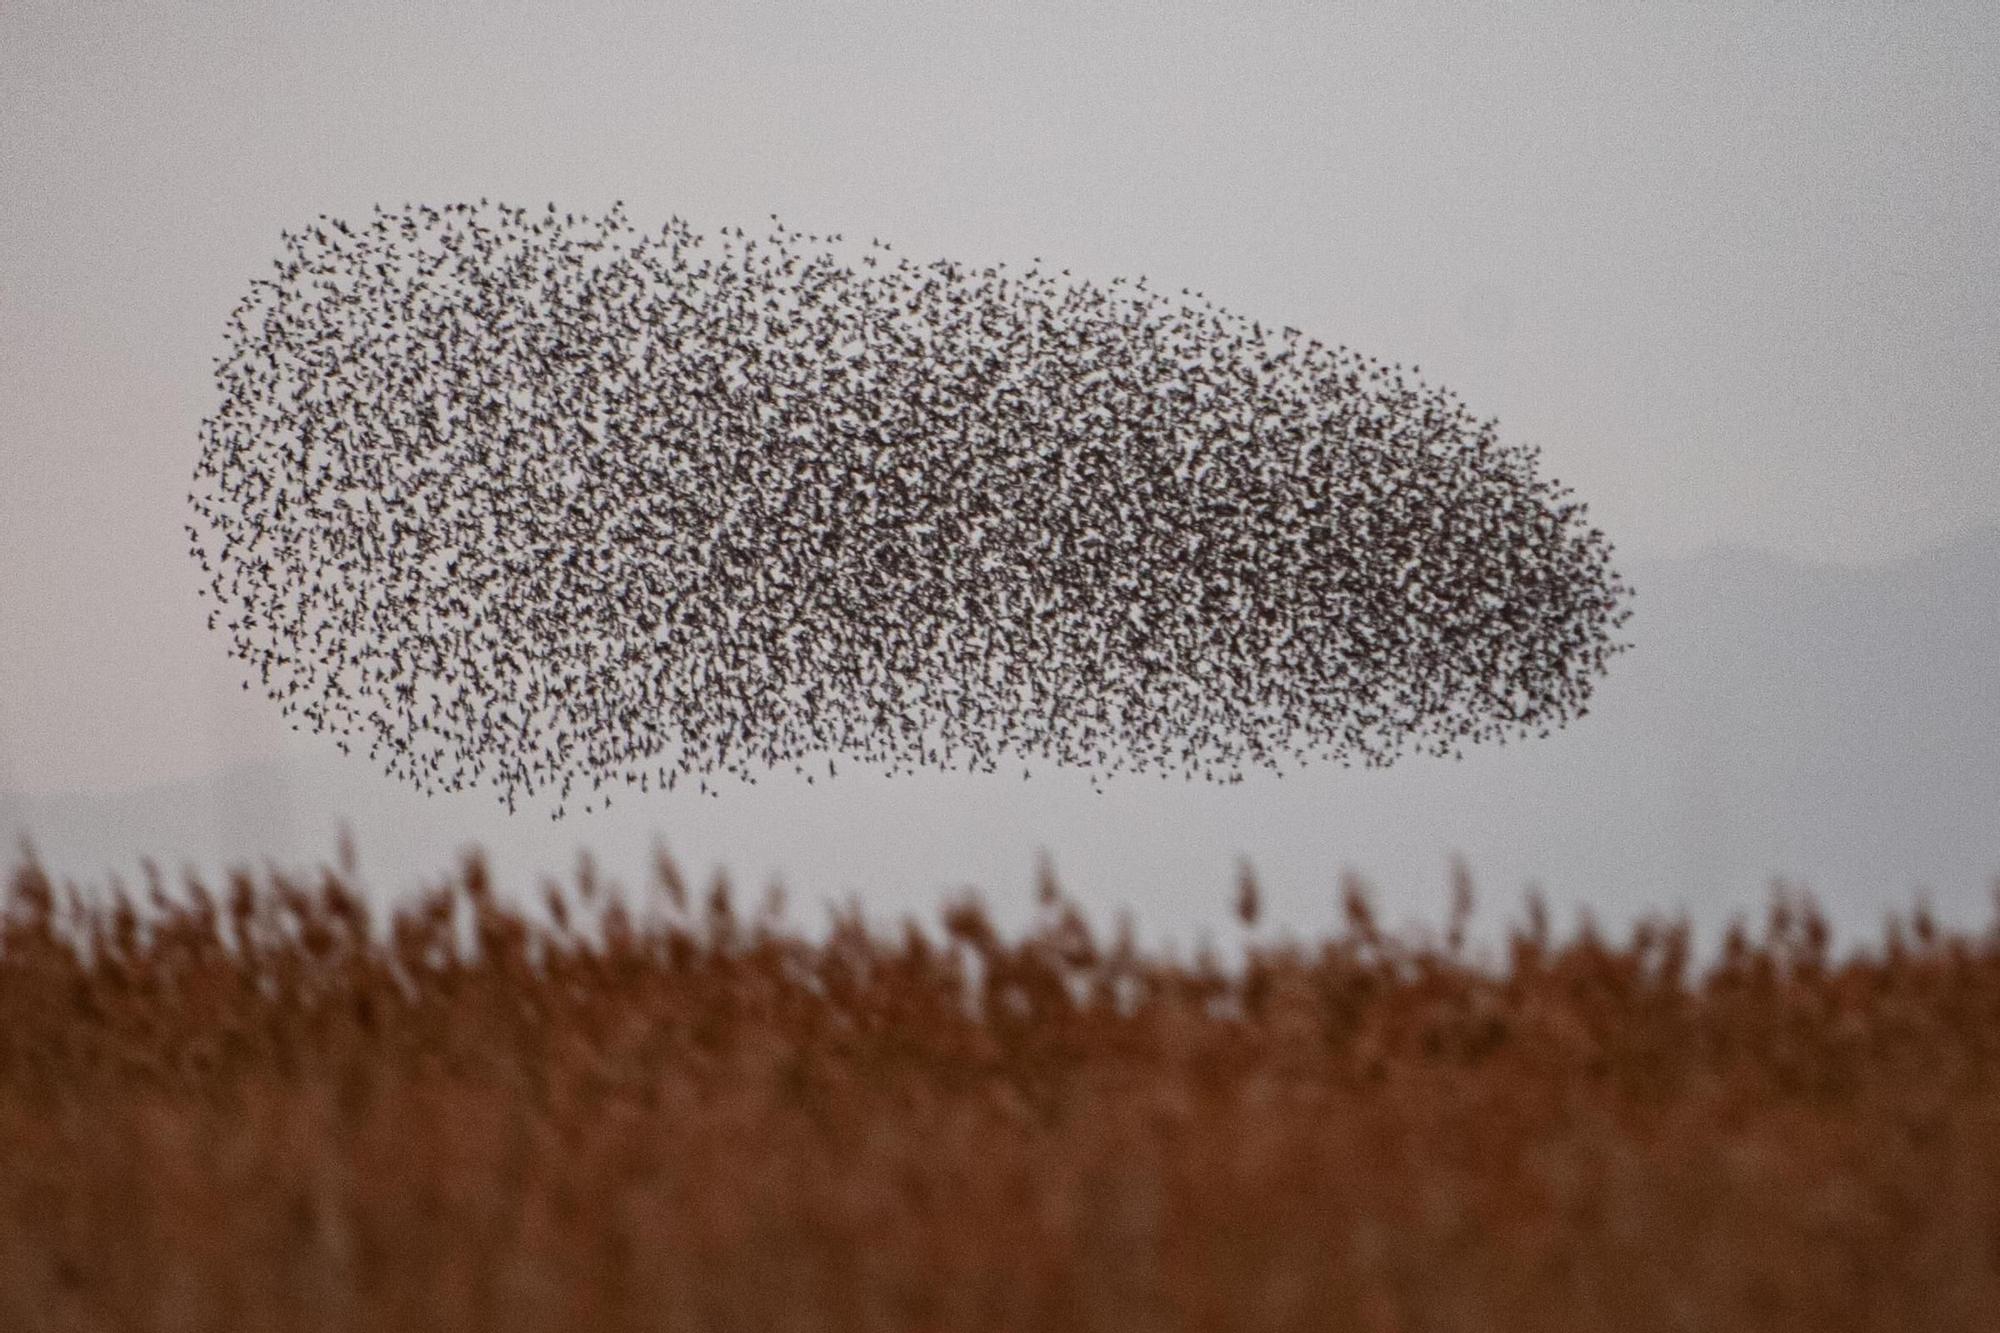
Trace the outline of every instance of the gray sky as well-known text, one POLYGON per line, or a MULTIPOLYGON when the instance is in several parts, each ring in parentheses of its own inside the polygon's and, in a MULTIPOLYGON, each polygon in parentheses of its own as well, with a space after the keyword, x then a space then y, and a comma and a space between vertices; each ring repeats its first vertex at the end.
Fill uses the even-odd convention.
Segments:
POLYGON ((1868 562, 1917 552, 2000 515, 2000 13, 1990 5, 1354 5, 610 3, 87 4, 0 0, 0 763, 0 788, 50 792, 172 780, 244 760, 321 753, 331 741, 289 731, 204 626, 183 504, 228 309, 277 254, 280 229, 389 204, 479 198, 600 210, 617 198, 642 228, 678 213, 706 232, 779 213, 788 226, 884 237, 913 260, 1054 261, 1100 281, 1137 276, 1409 366, 1530 444, 1630 557, 1669 558, 1726 542, 1816 562, 1868 562))

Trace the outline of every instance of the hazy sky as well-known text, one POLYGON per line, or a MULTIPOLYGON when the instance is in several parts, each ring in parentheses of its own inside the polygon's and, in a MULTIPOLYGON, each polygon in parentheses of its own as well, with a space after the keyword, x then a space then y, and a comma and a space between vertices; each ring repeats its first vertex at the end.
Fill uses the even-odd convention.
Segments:
POLYGON ((373 205, 479 198, 598 211, 619 198, 642 228, 679 213, 704 231, 779 215, 804 230, 883 236, 916 262, 1049 259, 1098 280, 1145 274, 1158 288, 1194 287, 1229 309, 1410 366, 1542 453, 1626 554, 1655 558, 1733 542, 1818 561, 1861 561, 1922 549, 2000 512, 2000 12, 1991 5, 1441 5, 753 4, 96 3, 0 0, 0 789, 121 787, 330 743, 290 732, 204 625, 184 503, 228 309, 278 253, 278 233, 321 214, 364 217, 373 205))

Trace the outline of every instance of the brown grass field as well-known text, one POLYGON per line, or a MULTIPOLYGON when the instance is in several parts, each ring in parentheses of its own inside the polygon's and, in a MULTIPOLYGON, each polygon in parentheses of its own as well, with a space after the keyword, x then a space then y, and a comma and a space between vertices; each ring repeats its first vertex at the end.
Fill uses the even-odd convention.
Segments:
MULTIPOLYGON (((581 877, 529 910, 493 890, 482 862, 382 920, 341 870, 148 891, 59 887, 29 852, 11 873, 0 958, 0 1330, 1031 1330, 2000 1329, 2000 927, 1975 937, 1906 913, 1870 948, 1836 955, 1809 899, 1776 894, 1767 921, 1697 966, 1685 923, 1653 922, 1618 944, 1584 926, 1558 940, 1535 909, 1489 958, 1464 946, 1470 884, 1435 941, 1388 936, 1349 880, 1339 930, 1312 944, 1251 942, 1242 966, 1144 955, 1126 930, 1107 940, 1046 880, 1037 925, 1006 940, 974 900, 885 935, 851 914, 810 939, 774 913, 738 914, 724 883, 692 895, 666 858, 647 894, 621 895, 581 877)), ((1246 879, 1237 910, 1254 922, 1256 887, 1246 879)))

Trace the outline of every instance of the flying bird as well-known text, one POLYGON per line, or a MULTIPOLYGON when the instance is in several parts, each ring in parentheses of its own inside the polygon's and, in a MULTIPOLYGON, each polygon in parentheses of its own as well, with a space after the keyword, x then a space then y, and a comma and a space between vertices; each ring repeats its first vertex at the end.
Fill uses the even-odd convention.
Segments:
POLYGON ((1608 540, 1537 460, 1415 374, 1284 327, 1274 348, 1261 321, 1172 303, 1138 283, 953 263, 844 262, 831 237, 725 228, 715 246, 680 218, 642 234, 624 216, 529 210, 482 200, 283 232, 286 255, 233 309, 193 482, 189 536, 241 660, 318 731, 361 741, 420 789, 462 790, 488 778, 511 812, 521 792, 554 791, 559 819, 578 780, 674 788, 678 776, 754 776, 813 754, 932 768, 1027 760, 1230 782, 1291 757, 1384 764, 1412 746, 1443 756, 1470 742, 1536 735, 1581 716, 1629 611, 1608 540))

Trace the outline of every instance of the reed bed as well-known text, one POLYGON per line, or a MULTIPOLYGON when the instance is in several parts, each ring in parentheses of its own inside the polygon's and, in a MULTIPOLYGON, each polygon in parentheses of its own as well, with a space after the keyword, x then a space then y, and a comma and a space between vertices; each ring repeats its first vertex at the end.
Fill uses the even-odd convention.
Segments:
POLYGON ((656 885, 631 897, 581 876, 535 903, 496 892, 478 855, 426 895, 381 914, 342 868, 127 891, 58 886, 29 852, 11 873, 0 936, 0 1325, 7 1330, 1050 1330, 1967 1329, 2000 1327, 2000 936, 1943 930, 1919 910, 1894 920, 1874 946, 1837 955, 1813 902, 1791 893, 1697 966, 1685 922, 1650 920, 1616 943, 1584 924, 1560 939, 1536 908, 1486 957, 1468 949, 1469 882, 1436 938, 1402 939, 1379 928, 1362 886, 1347 881, 1326 937, 1307 943, 1262 938, 1254 879, 1237 886, 1247 946, 1239 963, 1146 954, 1126 927, 1106 936, 1047 878, 1032 927, 1004 939, 975 897, 885 931, 848 912, 810 939, 774 909, 740 912, 725 880, 695 892, 663 855, 656 885))

